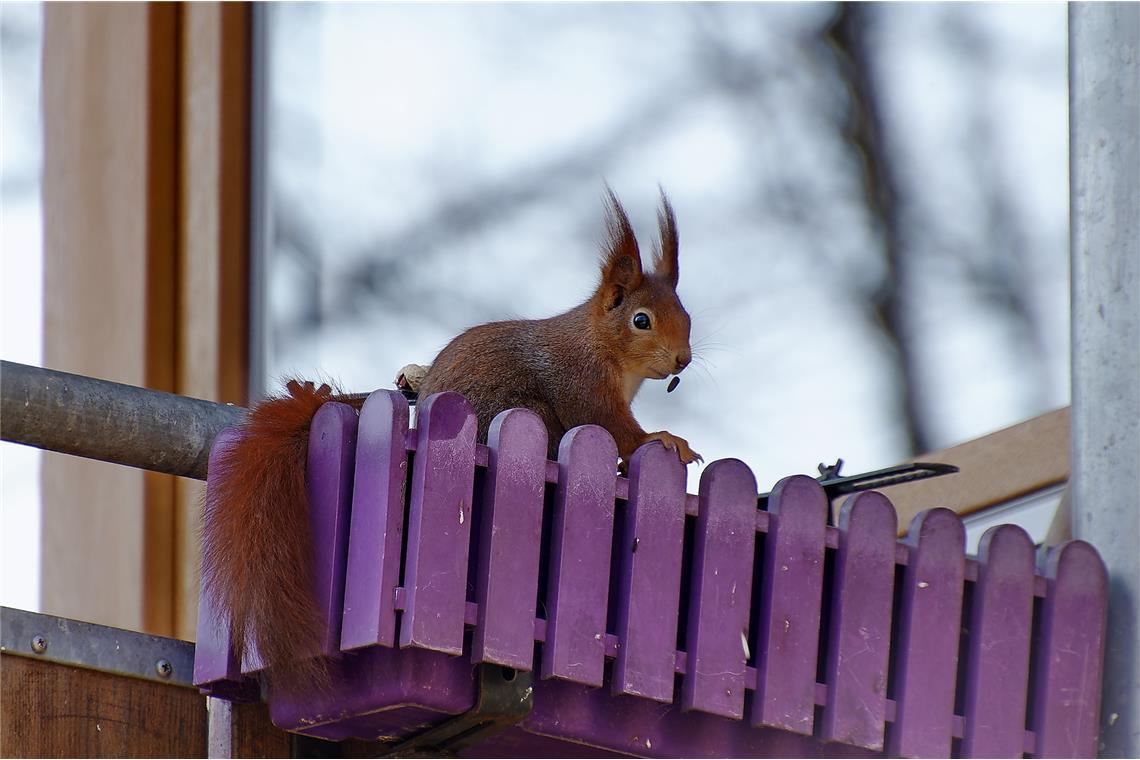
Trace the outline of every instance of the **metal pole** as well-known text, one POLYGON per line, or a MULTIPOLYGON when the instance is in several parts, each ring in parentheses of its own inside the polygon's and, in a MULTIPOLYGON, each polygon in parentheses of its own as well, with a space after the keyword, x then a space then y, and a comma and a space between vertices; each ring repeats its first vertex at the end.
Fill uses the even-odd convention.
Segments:
POLYGON ((1093 544, 1104 558, 1109 574, 1107 646, 1101 710, 1101 755, 1107 757, 1140 757, 1140 627, 1136 624, 1140 599, 1140 288, 1140 5, 1133 3, 1078 3, 1069 5, 1072 319, 1072 534, 1093 544))
POLYGON ((216 435, 224 428, 239 424, 245 417, 247 409, 3 360, 0 364, 0 439, 58 452, 192 478, 205 480, 210 448, 216 435))
POLYGON ((234 758, 233 733, 234 727, 233 704, 228 700, 208 695, 206 699, 207 717, 207 758, 234 758))

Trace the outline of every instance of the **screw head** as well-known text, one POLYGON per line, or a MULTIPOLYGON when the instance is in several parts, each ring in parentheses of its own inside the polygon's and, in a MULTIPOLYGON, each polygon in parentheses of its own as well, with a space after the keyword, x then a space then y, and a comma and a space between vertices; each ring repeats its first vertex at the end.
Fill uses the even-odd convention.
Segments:
POLYGON ((173 672, 173 668, 170 662, 164 659, 159 659, 155 665, 155 671, 160 678, 169 678, 173 672))
POLYGON ((35 635, 31 641, 31 647, 34 653, 39 654, 43 654, 46 650, 48 646, 48 642, 46 638, 40 635, 35 635))

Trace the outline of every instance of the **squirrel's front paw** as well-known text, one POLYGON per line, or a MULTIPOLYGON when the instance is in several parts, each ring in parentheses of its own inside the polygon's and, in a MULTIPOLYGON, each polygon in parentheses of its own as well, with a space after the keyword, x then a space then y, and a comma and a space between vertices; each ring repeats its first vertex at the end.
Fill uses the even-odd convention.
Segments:
POLYGON ((686 440, 665 431, 660 431, 654 433, 648 434, 642 443, 647 443, 653 441, 659 441, 668 449, 677 453, 682 463, 689 464, 695 461, 702 462, 704 461, 702 457, 690 448, 686 440))

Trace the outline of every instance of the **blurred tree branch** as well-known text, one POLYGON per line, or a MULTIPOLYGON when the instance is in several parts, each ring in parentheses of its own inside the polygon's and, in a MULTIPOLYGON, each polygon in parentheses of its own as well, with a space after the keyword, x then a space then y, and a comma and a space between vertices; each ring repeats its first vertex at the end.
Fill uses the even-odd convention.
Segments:
MULTIPOLYGON (((643 100, 641 106, 629 109, 603 136, 513 174, 458 189, 443 188, 437 203, 427 214, 382 238, 363 244, 364 254, 354 253, 347 257, 351 264, 326 272, 335 296, 319 315, 310 313, 292 326, 296 331, 287 340, 330 323, 355 320, 366 305, 382 298, 391 309, 407 314, 429 315, 454 306, 457 299, 467 300, 467 310, 486 318, 504 318, 498 306, 492 308, 488 300, 442 291, 428 279, 420 280, 406 276, 409 269, 429 267, 436 256, 448 250, 448 245, 495 226, 506 224, 537 203, 561 197, 580 184, 597 182, 597 167, 615 165, 623 155, 670 125, 672 117, 692 102, 673 83, 643 100)), ((279 222, 278 235, 301 251, 312 250, 311 233, 297 215, 286 212, 281 215, 292 222, 279 222)))
POLYGON ((919 358, 912 343, 917 338, 907 307, 905 291, 909 284, 908 254, 903 228, 900 182, 883 128, 884 122, 883 106, 868 37, 878 10, 868 4, 840 2, 834 21, 825 33, 835 50, 840 74, 847 86, 850 98, 846 135, 853 150, 857 152, 862 171, 867 204, 881 234, 886 265, 883 282, 869 297, 877 328, 892 349, 899 395, 900 417, 911 453, 927 451, 933 447, 920 396, 919 358))

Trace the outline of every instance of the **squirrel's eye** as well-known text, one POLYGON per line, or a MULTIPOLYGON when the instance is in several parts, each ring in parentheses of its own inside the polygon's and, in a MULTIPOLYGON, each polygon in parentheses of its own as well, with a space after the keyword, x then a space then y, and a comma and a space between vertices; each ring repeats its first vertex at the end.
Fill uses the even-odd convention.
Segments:
POLYGON ((634 315, 632 322, 637 329, 644 330, 648 330, 651 326, 651 321, 649 315, 644 312, 639 312, 634 315))

